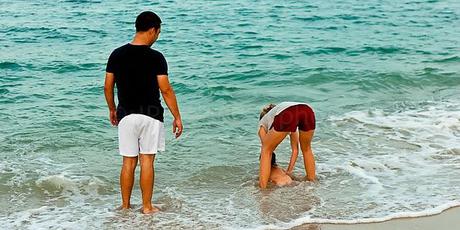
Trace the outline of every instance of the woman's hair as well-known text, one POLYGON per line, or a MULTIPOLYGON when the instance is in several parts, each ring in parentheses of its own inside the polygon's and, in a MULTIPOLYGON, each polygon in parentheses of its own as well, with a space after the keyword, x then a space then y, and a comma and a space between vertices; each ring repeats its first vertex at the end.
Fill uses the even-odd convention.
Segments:
POLYGON ((264 106, 260 114, 259 120, 263 118, 263 116, 276 106, 275 104, 269 104, 265 106, 264 106))
MULTIPOLYGON (((274 166, 278 166, 276 160, 276 156, 275 152, 272 152, 271 164, 272 168, 274 166)), ((261 159, 261 155, 259 155, 259 161, 261 159)))

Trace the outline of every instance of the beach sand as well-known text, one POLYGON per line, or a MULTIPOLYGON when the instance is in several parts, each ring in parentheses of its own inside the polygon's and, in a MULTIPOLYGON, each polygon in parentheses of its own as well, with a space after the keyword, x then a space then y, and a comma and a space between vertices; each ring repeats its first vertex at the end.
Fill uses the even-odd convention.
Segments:
POLYGON ((306 224, 291 229, 293 230, 435 230, 450 230, 457 229, 460 224, 460 207, 456 207, 446 210, 439 214, 431 216, 411 218, 400 218, 378 223, 354 224, 306 224))

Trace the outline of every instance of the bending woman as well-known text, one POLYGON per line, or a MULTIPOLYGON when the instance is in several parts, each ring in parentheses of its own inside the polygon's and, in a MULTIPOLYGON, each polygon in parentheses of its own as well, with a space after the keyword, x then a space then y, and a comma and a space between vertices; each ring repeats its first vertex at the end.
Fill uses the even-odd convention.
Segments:
POLYGON ((293 168, 297 158, 297 151, 294 151, 297 148, 296 139, 297 128, 300 133, 298 138, 303 156, 307 180, 312 181, 316 180, 315 171, 315 161, 311 147, 311 143, 315 128, 315 116, 311 107, 304 103, 290 102, 283 102, 277 105, 270 104, 263 109, 260 115, 259 129, 258 133, 262 143, 259 173, 259 187, 266 188, 271 175, 271 165, 272 153, 287 135, 290 134, 291 144, 293 152, 287 173, 292 173, 293 168))

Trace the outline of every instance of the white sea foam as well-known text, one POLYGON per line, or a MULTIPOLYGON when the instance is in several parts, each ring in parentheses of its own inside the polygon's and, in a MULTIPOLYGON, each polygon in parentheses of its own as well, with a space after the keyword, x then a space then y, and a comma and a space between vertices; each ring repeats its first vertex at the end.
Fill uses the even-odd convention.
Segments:
MULTIPOLYGON (((117 178, 109 182, 96 174, 88 175, 78 172, 73 165, 60 164, 50 159, 31 159, 33 167, 28 173, 21 173, 21 164, 8 161, 0 163, 0 172, 10 176, 6 182, 12 189, 13 195, 29 197, 48 196, 46 202, 31 209, 8 212, 8 217, 0 218, 0 223, 9 228, 41 229, 56 228, 75 229, 79 227, 91 229, 106 228, 124 228, 128 222, 134 227, 151 226, 166 226, 171 229, 187 228, 262 229, 285 229, 305 224, 330 223, 347 224, 380 222, 396 218, 434 215, 448 208, 460 205, 460 159, 459 110, 460 106, 453 102, 428 103, 400 110, 395 109, 355 111, 327 119, 321 124, 330 126, 334 135, 327 136, 321 133, 323 139, 314 142, 313 148, 317 157, 317 171, 319 183, 300 182, 291 187, 275 188, 262 192, 257 188, 257 164, 234 166, 222 165, 200 168, 190 177, 185 178, 180 184, 164 184, 165 178, 160 174, 156 183, 154 200, 163 211, 154 218, 146 218, 135 211, 118 213, 111 211, 119 202, 117 178), (23 184, 31 184, 37 187, 38 194, 29 192, 23 184)), ((133 202, 138 209, 140 204, 139 191, 134 190, 133 202)), ((284 166, 289 156, 280 150, 280 164, 284 166)), ((303 166, 299 161, 295 172, 298 176, 304 174, 303 166)), ((17 203, 21 198, 14 198, 13 202, 17 203)))
POLYGON ((50 187, 59 189, 63 189, 65 191, 77 191, 78 189, 77 184, 69 178, 65 176, 62 174, 58 175, 53 175, 40 178, 36 181, 37 186, 41 187, 46 189, 50 187))

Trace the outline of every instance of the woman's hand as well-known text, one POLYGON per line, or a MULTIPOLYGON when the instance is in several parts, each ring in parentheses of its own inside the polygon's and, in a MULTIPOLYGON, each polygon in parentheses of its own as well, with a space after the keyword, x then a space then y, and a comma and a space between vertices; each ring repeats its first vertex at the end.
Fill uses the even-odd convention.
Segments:
POLYGON ((295 178, 293 174, 293 171, 292 170, 288 171, 290 170, 286 170, 286 173, 290 178, 294 180, 295 178))

